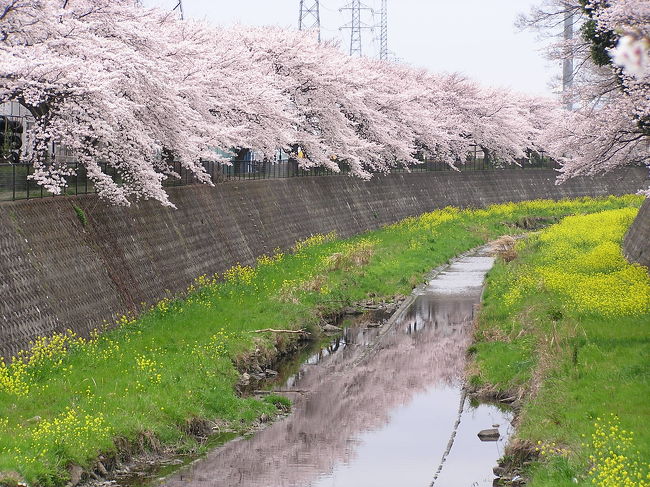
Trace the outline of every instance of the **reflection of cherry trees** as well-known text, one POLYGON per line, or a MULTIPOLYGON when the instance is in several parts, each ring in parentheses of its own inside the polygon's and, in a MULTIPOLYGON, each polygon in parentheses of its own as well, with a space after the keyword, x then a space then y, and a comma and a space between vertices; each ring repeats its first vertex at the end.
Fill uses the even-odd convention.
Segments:
POLYGON ((291 385, 296 389, 312 391, 307 395, 295 397, 294 413, 288 418, 259 433, 252 439, 233 442, 210 454, 208 459, 197 464, 188 472, 178 474, 166 484, 170 486, 207 482, 215 486, 295 486, 309 484, 318 473, 329 472, 339 462, 351 459, 354 455, 355 439, 363 432, 380 428, 387 424, 394 409, 410 402, 414 396, 435 384, 453 385, 458 382, 470 336, 470 328, 475 298, 437 300, 421 296, 391 331, 382 337, 378 346, 354 367, 350 365, 363 357, 379 330, 354 327, 347 330, 337 352, 332 350, 317 364, 307 361, 291 385))

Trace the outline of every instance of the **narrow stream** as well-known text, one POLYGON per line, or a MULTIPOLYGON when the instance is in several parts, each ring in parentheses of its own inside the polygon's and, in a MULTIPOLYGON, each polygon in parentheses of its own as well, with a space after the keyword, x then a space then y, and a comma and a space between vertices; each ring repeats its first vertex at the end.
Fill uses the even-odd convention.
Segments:
POLYGON ((462 389, 462 379, 475 309, 480 300, 484 277, 494 260, 482 249, 471 255, 459 259, 421 288, 391 317, 378 326, 374 322, 386 318, 374 313, 354 321, 339 338, 304 361, 297 370, 289 368, 277 380, 275 388, 294 400, 293 413, 250 438, 232 441, 161 482, 164 486, 331 487, 388 487, 405 486, 480 487, 493 485, 492 468, 501 455, 510 430, 511 414, 490 405, 471 406, 462 389), (501 436, 497 441, 480 441, 477 432, 497 427, 501 436))

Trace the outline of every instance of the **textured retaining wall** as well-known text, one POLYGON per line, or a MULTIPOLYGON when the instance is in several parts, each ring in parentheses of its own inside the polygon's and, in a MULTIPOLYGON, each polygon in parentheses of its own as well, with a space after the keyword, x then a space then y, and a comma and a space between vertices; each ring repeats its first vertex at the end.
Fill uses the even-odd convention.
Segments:
POLYGON ((177 210, 163 208, 153 202, 144 202, 129 208, 109 207, 92 195, 16 202, 0 205, 0 356, 7 356, 26 346, 33 337, 67 329, 84 334, 116 315, 139 309, 140 303, 152 303, 171 293, 182 291, 199 275, 221 272, 235 263, 250 264, 258 256, 277 247, 286 248, 311 234, 335 231, 341 236, 356 234, 406 217, 446 206, 484 206, 492 203, 540 198, 555 198, 630 193, 645 185, 646 171, 632 169, 596 179, 577 179, 560 186, 555 185, 553 171, 512 169, 495 172, 436 173, 399 174, 375 178, 368 182, 346 177, 313 177, 220 184, 216 188, 191 187, 170 189, 177 210), (73 209, 73 204, 82 208, 90 221, 86 228, 82 226, 73 209))
POLYGON ((639 263, 650 268, 650 199, 647 199, 641 208, 637 217, 626 235, 624 242, 624 249, 626 257, 631 261, 639 263))

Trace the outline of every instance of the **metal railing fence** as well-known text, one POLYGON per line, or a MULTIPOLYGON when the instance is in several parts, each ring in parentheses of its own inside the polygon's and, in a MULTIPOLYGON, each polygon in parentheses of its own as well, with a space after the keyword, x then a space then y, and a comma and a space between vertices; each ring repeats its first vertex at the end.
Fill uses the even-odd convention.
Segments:
MULTIPOLYGON (((230 164, 205 161, 203 165, 212 182, 216 184, 237 180, 250 180, 345 175, 350 173, 349 167, 344 163, 339 163, 341 170, 338 174, 328 168, 318 167, 307 169, 301 168, 295 159, 276 161, 234 160, 230 164)), ((54 196, 30 178, 33 173, 33 165, 18 163, 0 163, 0 201, 7 201, 54 196)), ((557 168, 555 162, 541 153, 531 153, 529 158, 518 161, 518 166, 506 164, 489 157, 481 151, 474 151, 469 154, 467 160, 457 167, 462 171, 485 171, 506 168, 557 168)), ((93 194, 95 190, 93 183, 87 176, 85 167, 72 161, 68 165, 75 174, 67 177, 67 186, 64 195, 93 194)), ((417 165, 390 169, 393 173, 453 171, 449 165, 443 162, 429 159, 417 165)), ((163 184, 167 187, 192 185, 198 183, 193 173, 175 162, 172 168, 181 178, 168 178, 163 184)), ((120 175, 116 169, 105 164, 100 164, 104 172, 112 177, 119 185, 120 175)))

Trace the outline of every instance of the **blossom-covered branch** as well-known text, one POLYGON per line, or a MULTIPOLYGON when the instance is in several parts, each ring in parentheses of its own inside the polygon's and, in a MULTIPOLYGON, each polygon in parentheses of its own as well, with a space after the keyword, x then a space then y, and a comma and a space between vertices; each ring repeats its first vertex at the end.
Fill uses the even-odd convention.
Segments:
POLYGON ((137 199, 154 199, 171 206, 162 181, 176 176, 169 161, 176 160, 199 181, 211 184, 201 161, 223 159, 215 149, 250 148, 270 157, 279 148, 301 146, 306 157, 299 160, 304 168, 324 166, 337 171, 343 160, 358 177, 369 178, 375 172, 388 172, 393 167, 417 163, 413 155, 423 150, 454 166, 463 160, 474 142, 506 162, 513 162, 530 148, 538 148, 541 131, 554 120, 557 108, 553 103, 501 90, 487 89, 457 75, 436 75, 406 66, 345 56, 335 44, 319 43, 311 34, 276 28, 217 28, 198 21, 182 21, 167 12, 139 7, 131 0, 0 0, 0 101, 16 100, 28 109, 36 121, 28 131, 22 158, 35 166, 33 178, 47 190, 59 194, 65 187, 71 167, 52 156, 53 143, 71 152, 103 198, 124 206, 137 199))
MULTIPOLYGON (((542 141, 554 157, 563 164, 561 181, 574 176, 596 174, 632 164, 650 166, 650 34, 650 2, 644 0, 553 0, 534 10, 524 23, 544 31, 555 30, 566 14, 573 14, 575 23, 580 26, 580 35, 577 39, 553 42, 549 50, 550 58, 558 59, 573 55, 577 68, 573 76, 573 88, 564 95, 578 108, 572 113, 568 113, 556 124, 548 127, 542 141)), ((650 197, 650 187, 644 191, 650 197)))

